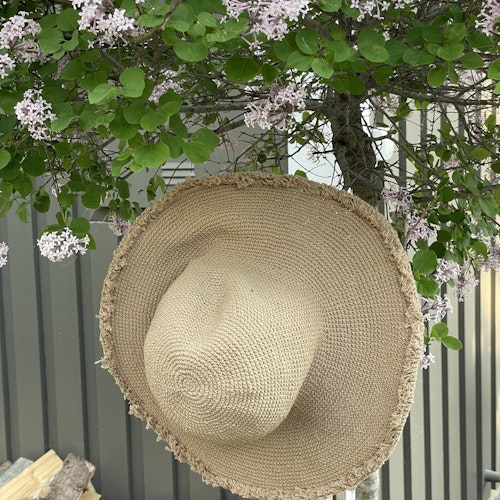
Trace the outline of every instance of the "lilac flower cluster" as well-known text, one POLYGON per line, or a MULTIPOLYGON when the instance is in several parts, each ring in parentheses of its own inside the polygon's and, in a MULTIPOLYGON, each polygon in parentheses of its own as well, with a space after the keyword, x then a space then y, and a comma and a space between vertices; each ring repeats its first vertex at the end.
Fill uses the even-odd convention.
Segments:
POLYGON ((488 248, 489 252, 488 259, 484 260, 481 264, 481 269, 485 271, 500 271, 500 245, 494 242, 488 248))
POLYGON ((236 18, 244 12, 248 13, 250 20, 251 32, 257 35, 264 34, 268 39, 281 40, 288 33, 288 28, 287 21, 296 21, 307 13, 309 9, 309 0, 282 0, 278 2, 271 0, 221 0, 226 9, 227 17, 236 18))
POLYGON ((0 242, 0 268, 6 265, 7 263, 7 253, 8 255, 9 248, 5 242, 0 242))
POLYGON ((131 226, 131 222, 125 220, 121 218, 115 214, 111 214, 109 218, 109 224, 108 222, 109 227, 113 232, 117 236, 121 236, 125 234, 129 230, 131 226))
POLYGON ((459 302, 464 302, 465 300, 479 283, 479 280, 476 278, 474 270, 469 262, 465 262, 465 263, 459 266, 459 274, 455 281, 455 294, 459 302))
POLYGON ((14 15, 2 24, 0 31, 0 49, 7 52, 0 55, 0 78, 5 78, 10 71, 14 70, 18 63, 41 61, 45 60, 45 56, 42 51, 36 40, 36 36, 40 33, 41 29, 40 25, 32 19, 26 18, 28 13, 22 10, 18 14, 14 15))
POLYGON ((482 31, 486 34, 491 36, 498 33, 497 25, 499 21, 500 15, 500 3, 496 0, 485 0, 482 5, 482 8, 478 16, 476 23, 476 27, 482 31))
POLYGON ((431 353, 427 353, 425 349, 421 355, 420 361, 420 365, 422 369, 428 369, 430 365, 435 363, 435 358, 433 354, 431 353))
POLYGON ((41 89, 30 89, 23 93, 23 100, 19 102, 15 105, 15 110, 16 116, 22 126, 26 126, 31 137, 36 140, 50 140, 50 131, 45 122, 54 120, 56 116, 52 111, 52 106, 41 95, 41 89))
POLYGON ((306 92, 293 83, 289 83, 286 87, 276 84, 271 87, 270 91, 270 95, 268 99, 261 99, 248 104, 245 108, 249 110, 245 115, 244 119, 245 123, 248 127, 253 127, 258 126, 263 129, 268 130, 274 127, 281 131, 285 130, 290 127, 289 115, 296 111, 305 109, 305 102, 306 92))
POLYGON ((174 79, 178 77, 179 71, 169 70, 165 70, 161 72, 161 76, 166 79, 160 83, 156 84, 148 100, 155 103, 158 103, 161 96, 167 92, 170 88, 176 92, 182 92, 183 90, 182 86, 174 79))
POLYGON ((385 202, 394 205, 395 209, 401 213, 407 220, 407 235, 408 240, 415 240, 420 239, 427 241, 435 235, 435 230, 430 228, 425 218, 412 213, 412 198, 406 189, 401 187, 396 188, 398 189, 388 188, 383 189, 382 196, 385 202))
POLYGON ((90 240, 87 235, 82 238, 78 238, 69 228, 65 228, 62 232, 46 232, 41 235, 37 242, 41 255, 48 258, 52 262, 58 262, 76 253, 85 254, 90 240))
POLYGON ((439 283, 440 285, 446 283, 451 280, 453 281, 457 279, 460 274, 461 270, 459 264, 453 261, 445 259, 438 259, 438 265, 436 270, 432 277, 435 281, 439 283))
POLYGON ((136 34, 138 29, 134 19, 126 17, 124 9, 118 9, 113 6, 112 2, 105 0, 71 0, 72 5, 75 10, 80 11, 80 17, 78 23, 79 28, 82 32, 86 30, 96 35, 99 44, 113 46, 118 39, 125 40, 125 36, 132 36, 136 34))
POLYGON ((421 308, 425 321, 435 322, 439 322, 445 317, 448 312, 453 313, 453 308, 449 298, 447 294, 444 294, 443 297, 439 296, 434 299, 431 299, 424 297, 421 298, 422 302, 421 308))
POLYGON ((385 0, 351 0, 351 7, 359 9, 359 15, 357 19, 358 21, 362 21, 366 16, 381 20, 383 19, 383 13, 387 11, 389 8, 400 9, 404 8, 405 4, 410 4, 413 0, 397 0, 393 3, 385 0))

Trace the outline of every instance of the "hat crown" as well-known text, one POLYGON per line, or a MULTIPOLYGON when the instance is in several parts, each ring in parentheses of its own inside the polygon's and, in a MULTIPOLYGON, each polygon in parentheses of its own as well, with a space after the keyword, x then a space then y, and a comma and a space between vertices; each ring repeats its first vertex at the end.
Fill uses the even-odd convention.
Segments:
POLYGON ((319 307, 305 289, 290 289, 280 282, 269 280, 264 270, 247 262, 243 265, 217 251, 192 261, 168 289, 159 303, 145 340, 144 355, 146 374, 150 389, 157 403, 172 427, 203 439, 236 444, 259 439, 275 430, 289 414, 308 372, 323 333, 323 323, 319 307))

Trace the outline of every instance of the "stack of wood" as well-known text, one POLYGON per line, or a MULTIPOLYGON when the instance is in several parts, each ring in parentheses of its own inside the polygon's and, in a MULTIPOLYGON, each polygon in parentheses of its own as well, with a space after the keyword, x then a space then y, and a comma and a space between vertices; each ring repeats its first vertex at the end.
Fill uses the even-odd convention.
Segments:
POLYGON ((9 462, 0 465, 0 500, 99 500, 102 496, 97 494, 91 482, 92 477, 96 468, 89 462, 72 454, 68 455, 64 461, 51 449, 47 453, 34 462, 24 458, 20 458, 13 463, 9 462))

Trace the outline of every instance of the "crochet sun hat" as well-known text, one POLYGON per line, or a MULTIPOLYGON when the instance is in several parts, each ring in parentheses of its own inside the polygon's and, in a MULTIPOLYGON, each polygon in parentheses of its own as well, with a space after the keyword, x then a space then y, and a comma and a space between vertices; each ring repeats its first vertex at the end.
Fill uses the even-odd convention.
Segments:
POLYGON ((147 422, 179 460, 186 462, 208 482, 247 497, 270 499, 318 499, 353 487, 382 464, 397 443, 412 402, 422 344, 422 318, 412 275, 405 253, 389 223, 374 209, 353 195, 297 177, 260 174, 234 174, 187 180, 143 212, 119 245, 105 279, 101 301, 100 322, 105 364, 130 403, 130 412, 147 422))

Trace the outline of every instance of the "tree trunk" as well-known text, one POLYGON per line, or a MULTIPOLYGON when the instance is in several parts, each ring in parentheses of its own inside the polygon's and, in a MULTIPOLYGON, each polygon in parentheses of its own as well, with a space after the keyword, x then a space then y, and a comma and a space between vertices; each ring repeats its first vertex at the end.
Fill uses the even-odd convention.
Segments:
POLYGON ((378 204, 383 185, 383 173, 377 169, 377 161, 372 140, 363 129, 362 111, 361 106, 365 98, 361 96, 356 96, 347 92, 341 94, 333 92, 327 100, 325 108, 325 114, 331 124, 333 134, 332 147, 336 160, 341 170, 344 183, 344 189, 352 189, 352 192, 373 206, 378 204))
POLYGON ((356 489, 356 500, 378 500, 379 496, 379 478, 380 474, 378 470, 369 476, 358 485, 356 489))
MULTIPOLYGON (((327 109, 325 113, 331 124, 333 134, 332 147, 335 157, 343 175, 344 189, 351 189, 354 194, 373 206, 377 206, 383 186, 383 170, 377 169, 377 160, 372 140, 363 129, 363 122, 361 105, 365 99, 363 96, 355 96, 347 92, 342 94, 334 93, 330 96, 327 109)), ((379 471, 375 471, 358 485, 356 489, 356 500, 379 500, 379 471)))

